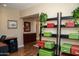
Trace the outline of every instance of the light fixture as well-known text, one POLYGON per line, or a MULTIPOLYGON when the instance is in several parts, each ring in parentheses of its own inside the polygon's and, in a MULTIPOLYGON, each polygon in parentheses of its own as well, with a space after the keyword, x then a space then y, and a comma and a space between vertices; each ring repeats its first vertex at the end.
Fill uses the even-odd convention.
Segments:
POLYGON ((2 3, 3 7, 7 7, 7 4, 3 4, 2 3))

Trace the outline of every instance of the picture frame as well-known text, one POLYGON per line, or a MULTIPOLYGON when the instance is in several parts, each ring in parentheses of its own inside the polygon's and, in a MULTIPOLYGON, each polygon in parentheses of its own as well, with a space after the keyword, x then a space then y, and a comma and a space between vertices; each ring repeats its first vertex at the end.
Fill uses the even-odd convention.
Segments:
POLYGON ((31 23, 29 22, 24 22, 24 32, 30 32, 31 30, 31 23))
POLYGON ((17 29, 17 21, 15 20, 8 20, 8 29, 17 29))

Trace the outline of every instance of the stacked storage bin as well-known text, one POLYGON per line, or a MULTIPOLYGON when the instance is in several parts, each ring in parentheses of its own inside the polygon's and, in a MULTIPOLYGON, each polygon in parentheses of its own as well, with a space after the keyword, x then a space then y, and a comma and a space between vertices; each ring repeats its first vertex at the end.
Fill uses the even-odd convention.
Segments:
POLYGON ((69 39, 79 39, 79 33, 70 33, 69 35, 69 39))
POLYGON ((47 23, 47 28, 52 28, 56 25, 54 23, 47 23))
POLYGON ((50 32, 44 32, 44 36, 47 37, 51 37, 52 35, 52 33, 50 32))
POLYGON ((48 41, 46 42, 45 43, 45 48, 52 49, 55 47, 55 42, 52 42, 48 41))
POLYGON ((69 21, 67 22, 66 23, 66 27, 74 27, 75 26, 75 22, 73 21, 69 21))
MULTIPOLYGON (((57 55, 57 52, 56 51, 57 51, 57 49, 56 50, 53 48, 57 45, 55 45, 55 42, 51 42, 51 41, 45 41, 43 45, 45 46, 43 48, 39 48, 39 56, 54 56, 55 55, 55 51, 57 55)), ((44 21, 40 21, 40 34, 41 34, 40 36, 40 41, 41 41, 42 37, 41 35, 42 35, 42 33, 43 33, 43 36, 49 38, 49 37, 54 37, 55 35, 53 36, 53 34, 51 32, 48 31, 48 32, 45 32, 43 31, 42 26, 43 28, 53 28, 57 26, 53 23, 51 22, 50 23, 47 23, 47 25, 44 24, 46 21, 45 22, 44 21), (43 24, 42 23, 43 23, 43 24), (43 32, 42 31, 43 31, 43 32)), ((57 23, 57 18, 50 18, 50 19, 47 19, 47 21, 50 21, 50 20, 56 20, 57 23)), ((40 20, 43 20, 40 18, 40 20)), ((57 41, 56 41, 56 44, 57 44, 57 41)), ((57 35, 57 32, 56 35, 57 35)), ((58 25, 58 23, 57 24, 58 25)), ((57 30, 57 28, 56 29, 57 30)), ((57 38, 57 37, 56 37, 57 38)))
MULTIPOLYGON (((61 46, 61 53, 66 55, 68 56, 71 55, 71 56, 74 55, 79 55, 79 45, 71 44, 70 45, 71 41, 70 43, 63 43, 61 46), (67 54, 68 54, 69 55, 67 55, 67 54)), ((62 20, 61 22, 63 23, 63 21, 64 20, 68 22, 65 23, 65 26, 60 27, 63 28, 63 27, 67 29, 69 28, 69 29, 78 28, 79 26, 79 20, 74 21, 73 17, 72 16, 70 17, 65 18, 65 20, 62 16, 63 20, 62 20)), ((70 33, 69 35, 66 34, 61 37, 61 38, 65 39, 64 38, 71 40, 79 40, 79 33, 72 33, 74 32, 70 33)), ((76 29, 76 30, 77 30, 78 29, 76 29)))
POLYGON ((44 41, 42 39, 41 41, 37 41, 37 45, 42 48, 44 48, 44 41))
POLYGON ((78 56, 79 56, 79 45, 72 45, 71 50, 71 54, 78 56))
POLYGON ((39 52, 39 56, 53 56, 54 55, 54 51, 44 49, 40 49, 39 52))
POLYGON ((68 53, 69 54, 71 50, 72 45, 67 43, 63 43, 65 44, 62 44, 61 48, 61 52, 68 53))
POLYGON ((61 52, 64 53, 71 54, 77 56, 79 56, 79 45, 70 44, 66 43, 65 43, 63 44, 62 44, 61 48, 61 52))
MULTIPOLYGON (((49 41, 42 41, 42 39, 38 45, 38 46, 42 48, 39 49, 39 56, 54 56, 55 55, 55 51, 51 50, 54 49, 55 45, 55 42, 49 41)), ((52 37, 52 33, 50 32, 44 32, 43 35, 45 37, 52 37)), ((54 23, 47 23, 47 28, 52 28, 56 25, 54 23)), ((41 29, 42 29, 42 28, 41 27, 41 29)))
POLYGON ((44 44, 44 48, 41 48, 39 51, 39 56, 51 56, 55 55, 55 52, 51 50, 55 47, 55 42, 47 41, 45 41, 44 44))

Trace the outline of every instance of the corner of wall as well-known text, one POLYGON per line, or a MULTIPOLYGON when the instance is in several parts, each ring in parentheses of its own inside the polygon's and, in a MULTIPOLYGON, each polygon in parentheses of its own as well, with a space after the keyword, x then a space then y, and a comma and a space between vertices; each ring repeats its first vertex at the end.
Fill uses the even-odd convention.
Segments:
POLYGON ((24 47, 23 43, 22 45, 18 45, 18 48, 24 47))

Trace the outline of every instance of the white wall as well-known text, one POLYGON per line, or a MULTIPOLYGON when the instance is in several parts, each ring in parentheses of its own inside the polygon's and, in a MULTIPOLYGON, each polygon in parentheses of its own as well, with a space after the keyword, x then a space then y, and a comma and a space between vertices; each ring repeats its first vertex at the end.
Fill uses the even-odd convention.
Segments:
POLYGON ((22 24, 23 26, 22 22, 23 23, 21 19, 20 18, 20 14, 19 10, 12 8, 4 7, 0 7, 1 11, 1 13, 2 13, 0 17, 3 19, 0 19, 0 26, 1 24, 0 29, 1 33, 0 31, 1 34, 6 34, 8 38, 9 37, 17 37, 18 43, 18 47, 24 46, 23 45, 23 36, 22 32, 23 34, 23 29, 22 24), (7 24, 8 20, 16 20, 18 25, 18 28, 16 29, 8 29, 8 28, 7 24))

